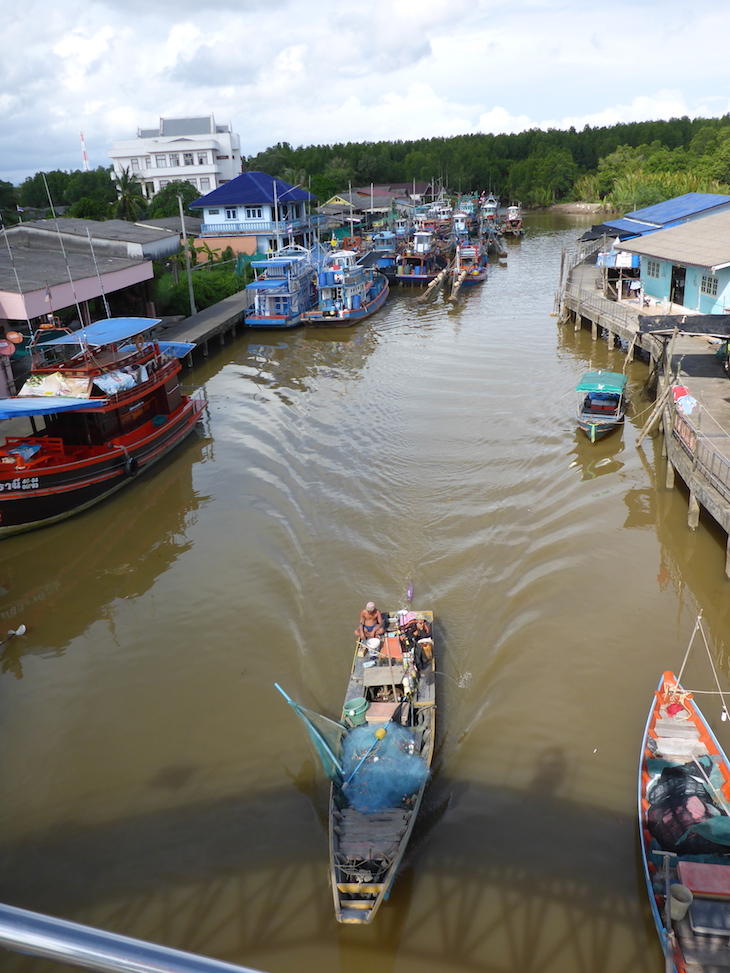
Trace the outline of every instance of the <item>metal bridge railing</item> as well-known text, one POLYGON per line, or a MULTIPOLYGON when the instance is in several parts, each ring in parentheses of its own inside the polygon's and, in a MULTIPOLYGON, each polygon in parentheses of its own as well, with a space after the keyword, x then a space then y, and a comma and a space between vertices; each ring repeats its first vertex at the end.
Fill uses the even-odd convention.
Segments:
POLYGON ((260 973, 255 970, 111 933, 75 923, 0 904, 0 947, 104 973, 260 973))

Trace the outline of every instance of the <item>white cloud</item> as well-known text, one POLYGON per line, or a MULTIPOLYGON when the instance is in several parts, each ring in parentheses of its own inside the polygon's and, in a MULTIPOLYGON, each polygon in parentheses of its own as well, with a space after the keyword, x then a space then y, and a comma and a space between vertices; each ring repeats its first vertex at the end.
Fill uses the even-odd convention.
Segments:
POLYGON ((724 47, 730 28, 730 4, 690 8, 676 0, 614 0, 609 22, 604 8, 578 0, 515 0, 510 5, 494 0, 352 0, 337 6, 326 0, 222 0, 211 7, 196 0, 128 0, 123 6, 112 0, 26 0, 4 26, 4 50, 23 50, 23 58, 4 58, 0 64, 0 178, 15 182, 42 169, 81 167, 78 131, 83 127, 92 166, 109 164, 107 149, 113 138, 132 137, 138 128, 153 125, 160 116, 213 114, 240 133, 244 152, 251 155, 279 141, 303 144, 426 138, 472 132, 514 132, 535 127, 583 127, 676 116, 722 115, 730 105, 724 47))

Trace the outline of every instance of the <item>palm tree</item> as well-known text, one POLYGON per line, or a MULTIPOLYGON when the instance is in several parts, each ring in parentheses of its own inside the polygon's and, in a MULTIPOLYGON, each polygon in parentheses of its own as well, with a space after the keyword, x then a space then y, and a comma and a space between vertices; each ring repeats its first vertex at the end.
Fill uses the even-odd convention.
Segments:
POLYGON ((129 169, 124 169, 119 177, 115 180, 118 196, 114 211, 117 218, 130 221, 134 221, 145 212, 147 204, 143 196, 142 187, 134 173, 130 173, 129 169))

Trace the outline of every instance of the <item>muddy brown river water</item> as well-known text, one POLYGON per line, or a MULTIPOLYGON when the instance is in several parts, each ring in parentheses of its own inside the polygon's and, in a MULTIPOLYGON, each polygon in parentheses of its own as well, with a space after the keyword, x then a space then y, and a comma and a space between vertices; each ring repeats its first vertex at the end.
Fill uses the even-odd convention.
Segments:
MULTIPOLYGON (((562 248, 573 243, 587 222, 571 217, 531 216, 526 234, 478 290, 426 306, 395 290, 382 312, 353 330, 245 333, 184 379, 207 386, 210 406, 204 430, 160 469, 104 505, 57 526, 0 544, 0 633, 24 623, 28 634, 5 645, 0 661, 0 901, 275 973, 532 973, 660 973, 664 962, 645 901, 636 840, 636 767, 643 723, 661 671, 679 666, 700 608, 723 679, 728 679, 729 585, 723 574, 724 540, 709 523, 688 531, 686 496, 665 488, 659 440, 634 447, 650 403, 641 395, 648 368, 639 361, 628 366, 632 411, 625 429, 592 446, 573 421, 574 385, 588 367, 624 368, 623 353, 559 325, 553 314, 562 248), (402 874, 372 927, 338 927, 327 885, 326 788, 304 735, 273 683, 315 710, 336 716, 343 699, 358 611, 371 598, 384 608, 402 606, 412 581, 415 606, 434 610, 441 671, 435 770, 402 874)), ((11 973, 54 973, 67 967, 5 952, 0 968, 11 973)), ((729 731, 710 706, 707 714, 727 746, 729 731)))

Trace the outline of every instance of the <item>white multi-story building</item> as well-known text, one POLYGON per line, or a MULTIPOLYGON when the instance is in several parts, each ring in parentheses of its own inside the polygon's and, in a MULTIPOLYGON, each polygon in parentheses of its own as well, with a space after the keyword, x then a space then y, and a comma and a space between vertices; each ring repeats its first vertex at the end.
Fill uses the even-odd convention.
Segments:
POLYGON ((118 179, 126 169, 137 177, 147 198, 151 198, 165 186, 174 181, 189 181, 203 194, 210 192, 240 175, 242 170, 239 135, 232 133, 230 124, 218 126, 212 114, 207 117, 179 118, 160 118, 157 129, 138 129, 136 138, 113 141, 109 156, 113 161, 114 175, 118 179))

